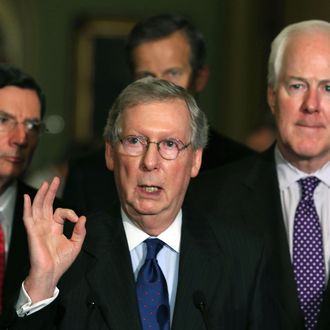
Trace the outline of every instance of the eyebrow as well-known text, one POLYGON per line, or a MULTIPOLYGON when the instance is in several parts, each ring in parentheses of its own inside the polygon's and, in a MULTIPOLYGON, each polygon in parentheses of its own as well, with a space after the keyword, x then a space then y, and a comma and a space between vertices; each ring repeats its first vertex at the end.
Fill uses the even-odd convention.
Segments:
POLYGON ((181 67, 171 67, 167 69, 164 71, 167 72, 174 70, 182 71, 184 69, 181 67))
POLYGON ((141 71, 137 71, 136 70, 135 75, 149 75, 153 77, 156 77, 156 75, 150 71, 144 70, 139 70, 141 71))
POLYGON ((307 79, 302 77, 296 76, 289 76, 287 80, 297 80, 302 81, 307 83, 308 81, 307 79))
MULTIPOLYGON (((296 80, 301 81, 307 83, 309 83, 308 78, 305 78, 297 76, 289 76, 288 80, 296 80)), ((323 84, 330 83, 330 79, 322 79, 318 81, 319 84, 323 84)))
MULTIPOLYGON (((0 115, 3 115, 7 117, 12 119, 17 120, 17 118, 13 115, 12 114, 0 109, 0 115)), ((27 121, 41 121, 41 119, 37 117, 33 117, 35 118, 26 118, 25 117, 24 122, 27 121)))

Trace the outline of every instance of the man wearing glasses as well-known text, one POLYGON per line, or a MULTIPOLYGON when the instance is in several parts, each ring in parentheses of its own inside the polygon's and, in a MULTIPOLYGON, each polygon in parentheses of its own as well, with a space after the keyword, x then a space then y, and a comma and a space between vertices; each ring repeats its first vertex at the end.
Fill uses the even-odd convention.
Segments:
POLYGON ((29 259, 26 235, 22 219, 23 215, 23 194, 34 196, 37 191, 21 182, 20 178, 27 168, 29 164, 43 128, 42 119, 45 109, 45 99, 41 88, 33 78, 17 69, 5 64, 0 64, 0 71, 0 328, 6 328, 11 314, 14 314, 14 306, 21 283, 28 273, 29 267, 29 259))
MULTIPOLYGON (((148 76, 168 80, 186 89, 197 98, 202 92, 208 83, 208 68, 206 64, 206 47, 203 35, 192 23, 184 17, 179 15, 162 14, 146 18, 137 23, 128 37, 127 44, 127 54, 128 62, 133 78, 137 79, 148 76)), ((93 211, 101 209, 106 210, 111 200, 116 199, 113 177, 107 170, 104 163, 104 147, 95 152, 71 162, 68 175, 63 194, 63 198, 68 202, 83 211, 93 211), (94 180, 96 176, 98 180, 94 180)), ((201 171, 212 169, 246 157, 254 153, 245 146, 218 132, 211 126, 209 130, 209 142, 203 153, 203 159, 201 171)))
POLYGON ((242 228, 223 227, 214 232, 208 223, 207 209, 192 213, 183 203, 190 179, 198 174, 201 164, 202 153, 207 141, 207 123, 205 117, 187 91, 167 81, 148 77, 137 81, 128 86, 117 99, 109 113, 105 131, 107 167, 114 172, 120 203, 112 208, 108 214, 99 214, 89 218, 85 227, 86 218, 68 209, 57 209, 53 212, 52 202, 59 184, 58 177, 50 184, 43 184, 31 205, 30 198, 25 198, 24 222, 27 229, 30 245, 31 268, 17 304, 18 319, 11 329, 62 329, 161 330, 246 329, 277 329, 272 307, 268 301, 273 298, 267 290, 273 286, 266 284, 263 246, 261 241, 250 235, 242 228), (74 225, 71 239, 63 235, 63 225, 66 219, 74 225))

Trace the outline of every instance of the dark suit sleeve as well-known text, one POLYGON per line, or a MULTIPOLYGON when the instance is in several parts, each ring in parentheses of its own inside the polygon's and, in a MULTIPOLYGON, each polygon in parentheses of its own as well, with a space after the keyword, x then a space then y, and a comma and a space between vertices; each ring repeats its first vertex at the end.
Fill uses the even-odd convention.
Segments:
POLYGON ((54 322, 56 314, 56 300, 54 302, 47 306, 41 310, 28 316, 22 317, 16 317, 12 324, 8 329, 13 330, 52 330, 56 328, 54 322))
POLYGON ((271 330, 285 329, 281 321, 279 301, 275 290, 273 274, 270 271, 270 261, 268 248, 264 247, 256 276, 255 285, 250 312, 249 329, 258 330, 262 330, 266 329, 271 330))

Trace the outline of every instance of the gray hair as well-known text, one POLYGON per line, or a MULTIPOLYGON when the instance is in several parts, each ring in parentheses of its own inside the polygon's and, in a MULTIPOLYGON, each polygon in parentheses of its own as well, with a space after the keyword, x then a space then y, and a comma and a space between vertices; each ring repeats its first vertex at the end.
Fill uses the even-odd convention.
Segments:
POLYGON ((288 41, 293 37, 299 34, 305 33, 309 33, 320 32, 330 33, 330 23, 326 21, 318 20, 308 20, 289 25, 281 31, 273 41, 271 45, 271 50, 268 62, 268 84, 276 88, 283 61, 283 56, 288 45, 288 41))
POLYGON ((208 131, 208 126, 206 117, 203 111, 200 110, 195 100, 185 89, 167 81, 150 77, 146 77, 136 81, 127 86, 116 99, 108 115, 107 122, 104 131, 104 137, 106 141, 113 144, 119 141, 120 135, 122 130, 121 125, 121 121, 122 113, 127 109, 142 104, 163 101, 165 102, 177 99, 184 101, 190 114, 190 119, 191 135, 190 140, 193 150, 205 147, 207 143, 208 131))

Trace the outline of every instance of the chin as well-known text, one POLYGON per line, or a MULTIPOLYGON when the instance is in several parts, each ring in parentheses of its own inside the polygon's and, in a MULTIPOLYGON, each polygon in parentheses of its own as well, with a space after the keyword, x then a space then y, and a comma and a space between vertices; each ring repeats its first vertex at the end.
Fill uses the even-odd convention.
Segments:
MULTIPOLYGON (((297 148, 293 150, 294 152, 298 157, 298 158, 307 160, 321 157, 321 155, 327 153, 321 148, 317 148, 314 146, 305 146, 302 148, 297 148)), ((330 152, 329 150, 328 153, 330 152)))
POLYGON ((144 215, 156 215, 160 213, 162 209, 158 207, 152 206, 154 207, 149 206, 151 207, 140 207, 136 208, 136 210, 139 214, 144 215))
POLYGON ((159 213, 162 208, 160 205, 156 205, 156 203, 154 202, 147 202, 143 201, 143 202, 136 203, 132 203, 131 205, 131 209, 133 209, 135 213, 142 215, 154 215, 159 213))

